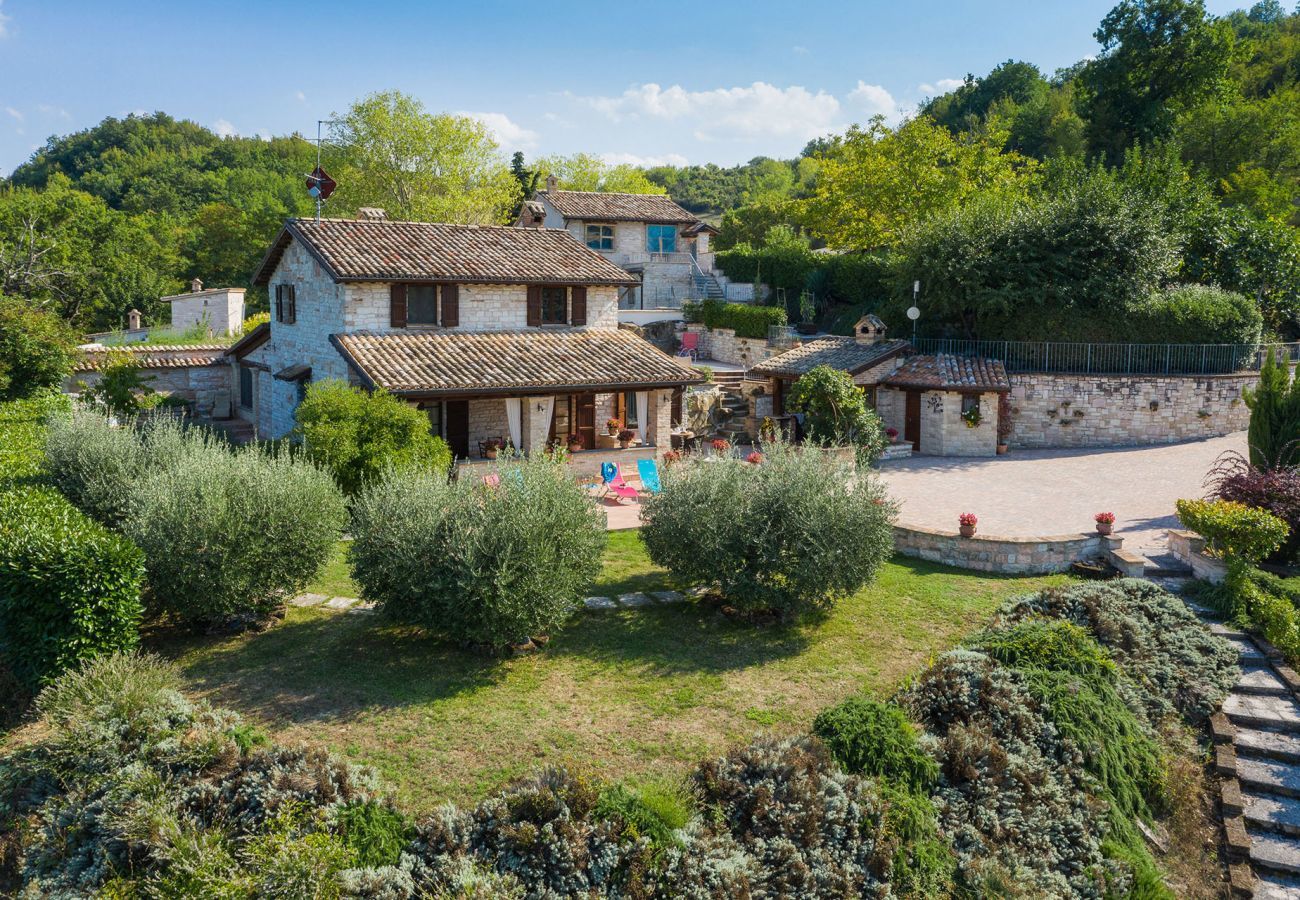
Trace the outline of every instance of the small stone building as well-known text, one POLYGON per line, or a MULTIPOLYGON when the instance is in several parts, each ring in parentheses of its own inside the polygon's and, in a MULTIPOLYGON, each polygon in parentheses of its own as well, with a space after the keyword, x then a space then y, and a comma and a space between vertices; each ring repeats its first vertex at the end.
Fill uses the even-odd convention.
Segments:
POLYGON ((177 332, 183 332, 203 324, 212 335, 236 335, 242 330, 245 310, 245 288, 203 288, 202 281, 196 278, 191 282, 191 291, 183 294, 162 297, 160 301, 170 306, 171 328, 177 332))
POLYGON ((912 446, 914 452, 930 455, 976 457, 995 455, 998 443, 999 396, 1010 391, 1010 383, 1002 361, 989 359, 940 354, 910 356, 880 382, 876 395, 876 408, 886 426, 895 428, 912 446))

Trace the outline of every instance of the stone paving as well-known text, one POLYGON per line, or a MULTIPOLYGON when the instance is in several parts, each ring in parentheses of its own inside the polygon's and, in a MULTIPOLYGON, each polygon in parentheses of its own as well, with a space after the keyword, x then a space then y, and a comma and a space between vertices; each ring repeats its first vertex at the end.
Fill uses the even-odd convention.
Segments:
POLYGON ((917 457, 883 463, 880 472, 891 494, 902 504, 899 519, 902 524, 956 531, 958 514, 971 511, 979 517, 979 531, 989 535, 1020 537, 1093 531, 1095 512, 1110 511, 1117 515, 1116 534, 1124 538, 1124 548, 1148 557, 1165 551, 1165 531, 1178 526, 1173 503, 1178 498, 1204 496, 1204 475, 1223 452, 1247 450, 1244 431, 1227 436, 1169 445, 1101 450, 1016 450, 1004 456, 988 458, 917 457))

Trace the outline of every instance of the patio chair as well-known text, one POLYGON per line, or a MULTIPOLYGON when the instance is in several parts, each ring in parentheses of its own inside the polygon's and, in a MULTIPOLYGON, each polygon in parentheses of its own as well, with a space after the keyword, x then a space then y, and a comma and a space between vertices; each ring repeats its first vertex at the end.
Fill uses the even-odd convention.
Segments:
POLYGON ((693 361, 698 358, 698 354, 699 334, 695 332, 684 332, 681 337, 681 346, 677 354, 680 357, 688 357, 693 361))
POLYGON ((651 494, 659 494, 662 490, 658 467, 655 459, 640 459, 637 463, 638 472, 644 491, 651 494))
POLYGON ((616 463, 606 462, 601 465, 602 480, 605 486, 605 495, 614 494, 616 498, 625 498, 635 500, 639 499, 638 492, 624 481, 620 468, 616 463))

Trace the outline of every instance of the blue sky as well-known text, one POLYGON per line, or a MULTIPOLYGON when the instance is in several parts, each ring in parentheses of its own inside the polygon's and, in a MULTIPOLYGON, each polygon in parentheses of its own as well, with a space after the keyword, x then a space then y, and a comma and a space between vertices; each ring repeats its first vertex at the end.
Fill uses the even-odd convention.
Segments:
MULTIPOLYGON (((11 171, 50 135, 86 128, 106 116, 160 110, 232 134, 315 134, 315 122, 371 91, 395 87, 420 97, 430 109, 478 114, 495 130, 505 152, 522 149, 529 155, 589 151, 616 161, 735 164, 757 155, 793 156, 809 138, 882 113, 896 119, 969 72, 981 74, 1008 57, 1027 59, 1049 72, 1097 51, 1091 34, 1114 0, 962 0, 958 2, 674 2, 403 2, 399 0, 299 3, 245 0, 200 3, 183 0, 0 0, 0 173, 11 171)), ((1242 3, 1208 0, 1211 13, 1225 13, 1242 3)))

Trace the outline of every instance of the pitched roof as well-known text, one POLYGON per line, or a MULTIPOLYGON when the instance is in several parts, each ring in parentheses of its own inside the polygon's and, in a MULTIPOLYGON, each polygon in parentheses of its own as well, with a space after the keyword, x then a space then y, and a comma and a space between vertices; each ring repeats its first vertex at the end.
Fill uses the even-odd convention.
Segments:
POLYGON ((186 368, 221 364, 230 345, 211 343, 190 345, 143 345, 121 344, 109 345, 95 344, 85 345, 80 348, 82 355, 74 367, 74 371, 97 371, 105 368, 114 356, 126 352, 145 369, 173 368, 186 368))
POLYGON ((816 366, 825 365, 854 374, 879 364, 906 351, 910 345, 906 341, 896 340, 862 344, 852 337, 825 337, 811 341, 770 358, 752 367, 750 371, 759 375, 776 376, 801 376, 816 366))
POLYGON ((289 219, 254 274, 254 284, 266 285, 290 240, 298 239, 336 282, 357 281, 451 281, 465 283, 515 284, 544 283, 594 285, 630 285, 638 283, 624 270, 584 245, 565 230, 385 221, 381 220, 301 219, 289 219))
POLYGON ((453 331, 371 333, 355 332, 331 335, 330 340, 352 367, 374 386, 402 394, 426 394, 543 392, 547 389, 638 389, 686 385, 704 380, 695 371, 628 330, 567 329, 540 331, 465 332, 453 331))
POLYGON ((542 192, 541 196, 567 219, 603 221, 640 221, 665 224, 693 224, 699 221, 698 217, 687 211, 665 195, 554 190, 542 192))
POLYGON ((1010 391, 1010 384, 1003 362, 993 359, 940 354, 912 356, 885 381, 891 386, 949 390, 1010 391))
POLYGON ((227 349, 227 355, 242 359, 246 355, 266 343, 270 336, 270 324, 268 320, 256 326, 227 349))

